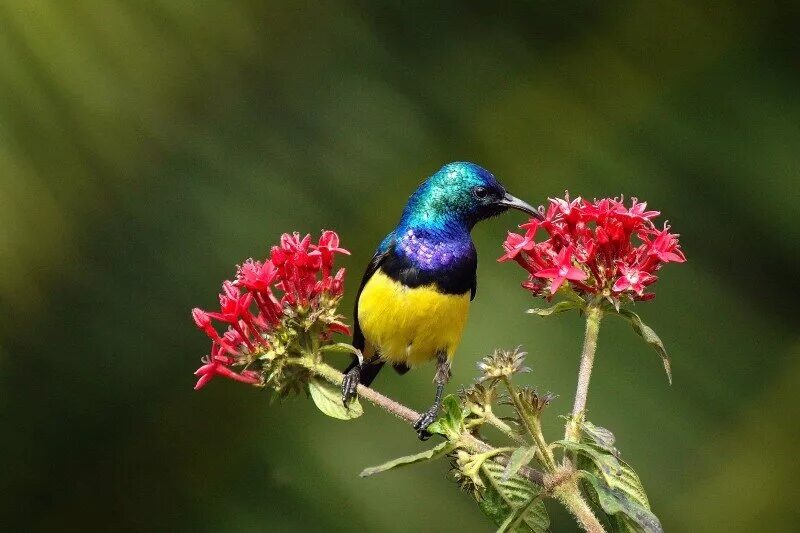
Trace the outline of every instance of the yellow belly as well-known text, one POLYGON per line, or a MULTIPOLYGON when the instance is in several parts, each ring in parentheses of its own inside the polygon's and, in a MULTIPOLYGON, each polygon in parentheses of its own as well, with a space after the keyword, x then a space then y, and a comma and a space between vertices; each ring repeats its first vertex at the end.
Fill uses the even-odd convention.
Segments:
POLYGON ((378 270, 365 285, 359 299, 358 312, 359 323, 369 347, 379 352, 381 358, 391 363, 403 363, 412 366, 436 357, 439 352, 444 352, 451 359, 460 341, 467 316, 470 300, 469 292, 459 295, 442 294, 433 286, 409 288, 385 275, 382 271, 378 270))

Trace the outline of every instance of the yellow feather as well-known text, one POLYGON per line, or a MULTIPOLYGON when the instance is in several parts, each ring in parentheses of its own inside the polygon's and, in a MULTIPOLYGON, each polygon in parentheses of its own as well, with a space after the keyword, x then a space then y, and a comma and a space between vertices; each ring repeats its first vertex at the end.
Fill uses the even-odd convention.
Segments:
POLYGON ((444 294, 439 292, 434 285, 410 288, 390 278, 379 269, 366 284, 360 296, 358 308, 359 323, 368 344, 380 353, 381 358, 391 363, 404 363, 411 367, 434 357, 443 350, 451 360, 460 342, 468 311, 470 300, 469 292, 459 295, 444 294))

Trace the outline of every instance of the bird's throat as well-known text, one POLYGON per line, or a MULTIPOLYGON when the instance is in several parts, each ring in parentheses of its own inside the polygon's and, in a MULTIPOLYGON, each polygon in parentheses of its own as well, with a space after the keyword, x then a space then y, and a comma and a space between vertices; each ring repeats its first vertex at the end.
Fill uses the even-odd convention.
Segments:
POLYGON ((406 228, 398 235, 395 244, 395 252, 400 256, 405 258, 416 267, 425 271, 434 271, 453 268, 466 263, 474 263, 476 252, 468 230, 445 231, 441 230, 435 231, 423 228, 406 228))

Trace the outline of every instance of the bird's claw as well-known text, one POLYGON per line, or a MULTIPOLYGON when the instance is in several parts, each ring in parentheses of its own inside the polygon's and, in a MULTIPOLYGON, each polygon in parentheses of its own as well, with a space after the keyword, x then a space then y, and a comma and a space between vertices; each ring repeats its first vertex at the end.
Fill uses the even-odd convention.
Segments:
POLYGON ((421 415, 419 419, 413 424, 413 428, 417 431, 418 438, 423 441, 427 440, 433 435, 426 429, 436 420, 440 406, 433 406, 433 407, 421 415))
POLYGON ((360 381, 360 366, 356 366, 344 375, 341 391, 342 391, 342 401, 344 406, 347 407, 351 400, 357 396, 357 387, 360 381))

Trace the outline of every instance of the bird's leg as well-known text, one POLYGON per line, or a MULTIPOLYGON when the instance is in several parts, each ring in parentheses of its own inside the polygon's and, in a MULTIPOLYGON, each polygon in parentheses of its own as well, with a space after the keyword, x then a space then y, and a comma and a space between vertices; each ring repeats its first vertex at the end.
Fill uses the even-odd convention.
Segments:
POLYGON ((365 363, 364 358, 360 351, 357 356, 357 362, 344 376, 341 389, 343 406, 347 407, 351 400, 357 396, 357 387, 360 382, 362 368, 365 363))
POLYGON ((342 401, 344 406, 347 407, 352 399, 354 399, 357 395, 357 387, 360 381, 361 368, 361 364, 358 364, 348 371, 344 376, 342 384, 342 401))
POLYGON ((441 405, 444 388, 451 376, 450 365, 446 352, 439 352, 437 356, 437 369, 435 377, 436 389, 435 397, 433 405, 425 412, 420 417, 413 426, 417 432, 420 440, 426 440, 431 437, 431 433, 427 431, 427 427, 436 420, 441 405))

